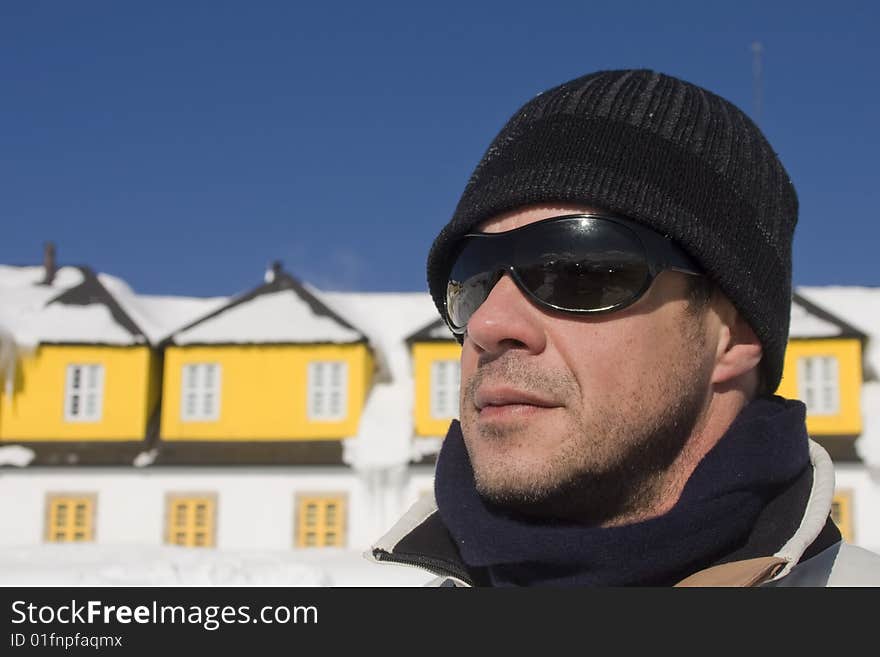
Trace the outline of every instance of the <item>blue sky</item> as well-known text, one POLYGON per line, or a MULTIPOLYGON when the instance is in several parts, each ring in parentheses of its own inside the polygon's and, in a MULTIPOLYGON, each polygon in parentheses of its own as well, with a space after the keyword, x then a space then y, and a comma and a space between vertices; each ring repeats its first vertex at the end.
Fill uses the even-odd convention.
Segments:
POLYGON ((259 284, 267 264, 278 258, 292 274, 326 289, 425 291, 424 261, 431 241, 452 212, 469 174, 493 136, 519 105, 542 90, 595 69, 649 67, 701 84, 756 114, 750 43, 764 45, 761 125, 795 182, 802 208, 794 246, 794 284, 880 285, 876 253, 880 238, 880 120, 880 10, 877 3, 759 2, 436 2, 152 2, 4 0, 0 12, 0 264, 38 264, 45 240, 55 241, 62 264, 85 264, 126 279, 139 293, 228 296, 259 284))

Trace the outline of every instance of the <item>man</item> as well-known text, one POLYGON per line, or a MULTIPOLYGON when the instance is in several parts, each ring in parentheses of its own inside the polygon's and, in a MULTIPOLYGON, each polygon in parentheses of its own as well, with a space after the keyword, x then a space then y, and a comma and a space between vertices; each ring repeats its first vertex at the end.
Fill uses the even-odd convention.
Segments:
POLYGON ((798 202, 787 172, 757 127, 735 106, 710 92, 676 78, 644 70, 596 72, 552 88, 524 105, 495 138, 469 181, 453 217, 434 242, 428 258, 428 283, 439 311, 462 344, 460 422, 453 421, 437 460, 434 499, 421 500, 369 553, 374 560, 419 565, 438 576, 435 584, 511 586, 724 585, 880 585, 880 556, 843 543, 829 515, 834 483, 830 457, 806 436, 804 404, 772 395, 781 380, 791 304, 791 247, 798 202))

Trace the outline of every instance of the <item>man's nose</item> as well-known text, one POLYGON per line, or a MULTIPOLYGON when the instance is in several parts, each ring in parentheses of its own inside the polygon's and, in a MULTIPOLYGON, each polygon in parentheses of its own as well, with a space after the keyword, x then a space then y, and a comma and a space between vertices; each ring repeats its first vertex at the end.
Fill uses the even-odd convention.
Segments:
POLYGON ((510 348, 525 348, 536 354, 544 349, 546 339, 544 329, 544 313, 531 302, 511 277, 510 273, 505 273, 494 286, 485 300, 468 320, 466 339, 470 339, 480 351, 497 352, 510 348))

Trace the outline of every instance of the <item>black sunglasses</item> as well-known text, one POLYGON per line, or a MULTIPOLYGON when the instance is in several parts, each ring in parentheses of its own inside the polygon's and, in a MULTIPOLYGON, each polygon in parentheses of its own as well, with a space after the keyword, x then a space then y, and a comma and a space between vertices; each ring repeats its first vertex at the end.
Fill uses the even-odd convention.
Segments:
POLYGON ((648 290, 657 274, 668 269, 695 275, 703 273, 691 257, 667 237, 640 223, 614 215, 598 214, 572 214, 544 219, 512 230, 499 233, 469 233, 459 241, 452 255, 453 264, 448 277, 446 300, 447 323, 454 334, 463 334, 470 317, 486 299, 497 282, 506 272, 526 295, 543 307, 568 313, 591 314, 619 310, 635 302, 648 290))

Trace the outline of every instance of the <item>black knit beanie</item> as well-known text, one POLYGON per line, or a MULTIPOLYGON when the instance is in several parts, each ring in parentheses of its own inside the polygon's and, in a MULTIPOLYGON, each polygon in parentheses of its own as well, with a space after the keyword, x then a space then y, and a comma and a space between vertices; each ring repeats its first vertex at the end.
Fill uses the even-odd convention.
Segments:
POLYGON ((540 203, 579 203, 622 214, 665 233, 690 252, 751 325, 763 345, 762 367, 766 394, 778 389, 789 328, 791 298, 791 248, 798 210, 796 192, 784 167, 757 126, 736 106, 709 91, 676 78, 647 70, 622 70, 591 73, 544 92, 525 104, 496 136, 470 178, 452 218, 434 241, 427 260, 428 285, 436 306, 445 320, 445 295, 450 253, 456 241, 484 220, 519 207, 540 203))

